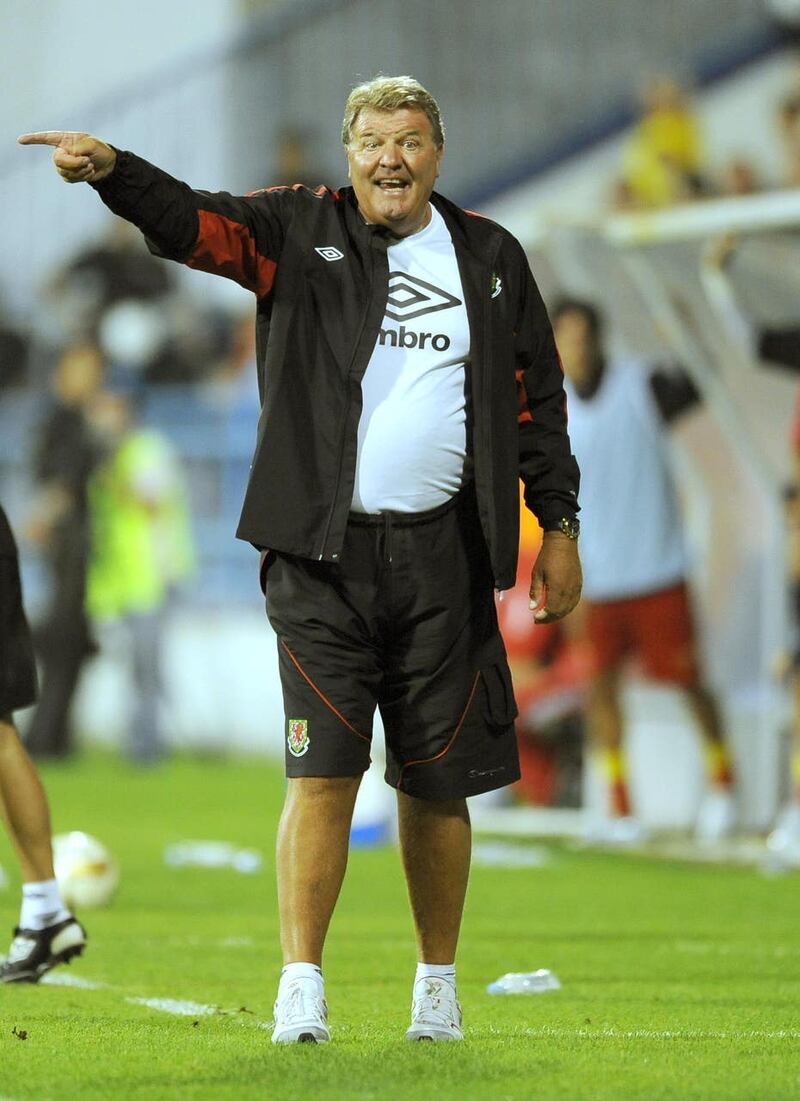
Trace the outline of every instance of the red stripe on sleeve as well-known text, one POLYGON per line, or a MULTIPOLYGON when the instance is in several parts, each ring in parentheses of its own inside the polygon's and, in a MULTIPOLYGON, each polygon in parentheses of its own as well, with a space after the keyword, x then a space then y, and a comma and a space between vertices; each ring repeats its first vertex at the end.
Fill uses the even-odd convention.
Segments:
POLYGON ((198 213, 199 221, 199 234, 195 249, 186 262, 189 267, 231 278, 261 298, 272 290, 277 264, 259 254, 252 236, 245 225, 219 214, 200 209, 198 213))
POLYGON ((527 392, 523 380, 523 369, 516 369, 516 378, 518 402, 518 423, 532 422, 533 418, 530 411, 527 392))

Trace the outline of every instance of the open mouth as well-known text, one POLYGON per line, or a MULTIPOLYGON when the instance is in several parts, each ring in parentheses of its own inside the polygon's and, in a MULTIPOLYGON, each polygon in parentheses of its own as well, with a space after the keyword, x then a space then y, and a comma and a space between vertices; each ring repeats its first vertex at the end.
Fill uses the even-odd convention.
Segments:
POLYGON ((394 193, 399 194, 410 186, 408 181, 389 178, 376 181, 376 186, 386 193, 394 193))

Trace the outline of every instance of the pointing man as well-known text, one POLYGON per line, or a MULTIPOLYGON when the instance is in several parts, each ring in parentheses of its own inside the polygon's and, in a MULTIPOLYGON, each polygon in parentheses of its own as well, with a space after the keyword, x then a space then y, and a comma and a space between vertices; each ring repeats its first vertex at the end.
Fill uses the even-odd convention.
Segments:
POLYGON ((546 535, 531 580, 531 609, 538 623, 566 616, 579 599, 581 576, 576 544, 578 471, 567 440, 562 374, 548 318, 520 244, 498 225, 462 210, 433 190, 443 160, 444 134, 437 102, 415 79, 381 77, 355 88, 346 103, 342 134, 352 186, 337 192, 286 186, 239 198, 196 191, 142 160, 83 133, 53 131, 22 136, 22 144, 50 144, 58 172, 69 182, 90 182, 110 209, 138 225, 155 253, 235 280, 256 294, 258 355, 262 408, 255 457, 237 535, 262 549, 262 579, 269 618, 276 632, 286 715, 288 792, 278 834, 278 882, 284 962, 275 1010, 274 1043, 327 1041, 329 1034, 321 968, 324 940, 345 873, 352 808, 369 757, 373 712, 379 706, 387 736, 387 782, 397 789, 400 841, 419 953, 408 1039, 461 1040, 454 962, 470 861, 470 827, 465 797, 507 785, 518 777, 511 682, 495 614, 493 590, 513 586, 518 542, 518 477, 546 535))

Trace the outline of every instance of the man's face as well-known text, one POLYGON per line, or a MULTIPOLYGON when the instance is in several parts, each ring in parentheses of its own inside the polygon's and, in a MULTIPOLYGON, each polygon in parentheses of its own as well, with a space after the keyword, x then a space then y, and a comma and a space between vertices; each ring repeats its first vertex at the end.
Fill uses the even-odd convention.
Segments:
POLYGON ((347 150, 348 170, 362 215, 369 223, 384 225, 398 236, 406 236, 420 230, 428 221, 428 201, 440 169, 443 152, 434 143, 430 121, 423 110, 406 108, 389 111, 366 108, 360 112, 352 129, 347 150))
POLYGON ((596 367, 599 351, 598 343, 590 322, 583 312, 576 310, 569 310, 559 316, 554 325, 554 336, 562 361, 566 376, 572 383, 578 386, 589 382, 596 367))

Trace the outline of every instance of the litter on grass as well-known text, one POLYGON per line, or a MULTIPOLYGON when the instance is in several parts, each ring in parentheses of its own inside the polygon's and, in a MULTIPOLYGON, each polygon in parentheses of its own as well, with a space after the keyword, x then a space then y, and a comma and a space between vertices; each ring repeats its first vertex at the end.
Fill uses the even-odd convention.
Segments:
POLYGON ((512 868, 533 868, 545 866, 552 862, 552 855, 549 849, 539 846, 526 846, 503 842, 487 842, 476 843, 473 848, 472 857, 472 863, 481 866, 512 868))
POLYGON ((252 874, 259 872, 262 866, 262 855, 255 849, 240 849, 228 842, 212 840, 208 841, 187 840, 168 845, 164 851, 164 860, 167 865, 175 867, 231 868, 241 873, 252 874))
POLYGON ((493 995, 524 994, 538 994, 562 989, 561 983, 554 973, 546 969, 539 969, 533 972, 523 973, 507 973, 488 985, 487 992, 493 995))

